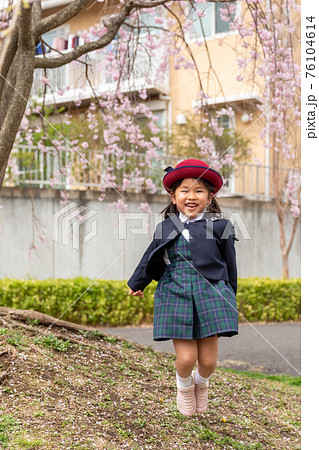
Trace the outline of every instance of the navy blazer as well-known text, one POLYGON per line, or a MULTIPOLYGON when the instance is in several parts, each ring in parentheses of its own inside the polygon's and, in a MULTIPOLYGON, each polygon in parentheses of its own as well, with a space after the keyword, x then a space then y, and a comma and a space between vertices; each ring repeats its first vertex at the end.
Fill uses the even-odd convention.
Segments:
MULTIPOLYGON (((234 227, 230 221, 224 218, 218 219, 215 214, 205 213, 203 219, 193 222, 189 222, 190 244, 192 259, 195 267, 199 273, 209 280, 217 281, 222 280, 229 281, 236 295, 237 289, 237 271, 235 247, 234 242, 239 239, 235 236, 235 231, 234 227)), ((165 270, 166 264, 163 258, 165 249, 178 237, 183 229, 184 225, 180 220, 178 214, 174 214, 157 225, 152 241, 143 256, 141 260, 127 284, 133 291, 144 290, 147 285, 153 280, 159 281, 165 270)))

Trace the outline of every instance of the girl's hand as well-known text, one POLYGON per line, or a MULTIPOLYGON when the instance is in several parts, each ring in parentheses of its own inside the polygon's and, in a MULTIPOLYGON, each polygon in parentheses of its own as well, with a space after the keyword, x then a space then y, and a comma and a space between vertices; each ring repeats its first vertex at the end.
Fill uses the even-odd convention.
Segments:
POLYGON ((141 290, 135 291, 134 292, 131 288, 130 291, 129 290, 128 295, 138 296, 144 298, 144 295, 142 291, 141 290))

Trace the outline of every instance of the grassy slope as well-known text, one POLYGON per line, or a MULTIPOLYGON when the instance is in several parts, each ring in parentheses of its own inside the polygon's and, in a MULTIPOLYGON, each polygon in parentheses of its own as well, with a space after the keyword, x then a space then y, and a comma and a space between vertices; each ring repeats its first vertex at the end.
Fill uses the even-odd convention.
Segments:
MULTIPOLYGON (((47 327, 33 325, 34 331, 18 328, 0 328, 0 394, 0 447, 14 449, 34 448, 45 449, 193 449, 300 449, 300 387, 269 379, 265 377, 257 378, 244 374, 218 369, 213 376, 210 385, 210 405, 207 413, 186 418, 179 413, 176 406, 174 357, 95 332, 89 335, 58 329, 63 338, 42 336, 47 327), (68 337, 74 341, 69 344, 68 337)), ((52 328, 46 335, 57 332, 52 328)))

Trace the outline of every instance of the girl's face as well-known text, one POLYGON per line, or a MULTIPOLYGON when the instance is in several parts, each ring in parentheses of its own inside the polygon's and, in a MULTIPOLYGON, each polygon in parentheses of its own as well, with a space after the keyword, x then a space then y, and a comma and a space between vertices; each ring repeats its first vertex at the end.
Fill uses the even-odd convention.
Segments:
POLYGON ((192 220, 208 206, 211 203, 213 195, 207 188, 196 180, 196 178, 187 178, 182 181, 180 186, 176 189, 174 193, 171 193, 172 201, 177 207, 180 212, 192 220))

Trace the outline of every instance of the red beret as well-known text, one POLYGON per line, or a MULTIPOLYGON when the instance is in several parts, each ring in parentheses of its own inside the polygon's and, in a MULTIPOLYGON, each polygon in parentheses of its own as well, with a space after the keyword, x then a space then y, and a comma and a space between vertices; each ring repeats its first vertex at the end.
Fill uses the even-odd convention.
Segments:
POLYGON ((163 179, 163 184, 166 190, 169 191, 173 183, 179 180, 187 178, 201 178, 205 179, 211 183, 214 187, 213 192, 215 194, 220 190, 223 185, 223 181, 221 175, 216 171, 210 168, 208 164, 203 161, 195 159, 188 159, 183 161, 176 165, 175 169, 170 166, 163 170, 167 172, 163 179))

